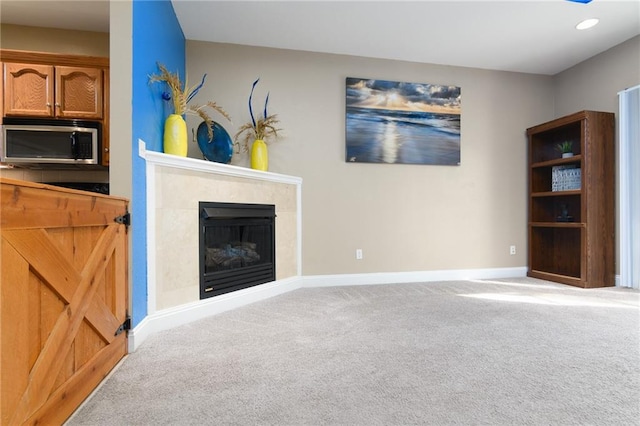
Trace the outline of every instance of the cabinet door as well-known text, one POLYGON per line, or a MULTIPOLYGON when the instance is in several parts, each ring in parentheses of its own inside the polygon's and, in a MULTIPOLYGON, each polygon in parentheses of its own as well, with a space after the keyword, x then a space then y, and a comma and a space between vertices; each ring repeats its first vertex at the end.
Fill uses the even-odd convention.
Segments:
POLYGON ((100 119, 103 115, 103 92, 102 69, 74 67, 58 66, 56 69, 56 116, 71 118, 91 118, 100 119))
POLYGON ((52 102, 54 97, 53 78, 53 66, 15 63, 6 63, 4 67, 5 84, 4 99, 4 113, 8 116, 24 115, 31 116, 41 116, 48 117, 53 116, 52 102))

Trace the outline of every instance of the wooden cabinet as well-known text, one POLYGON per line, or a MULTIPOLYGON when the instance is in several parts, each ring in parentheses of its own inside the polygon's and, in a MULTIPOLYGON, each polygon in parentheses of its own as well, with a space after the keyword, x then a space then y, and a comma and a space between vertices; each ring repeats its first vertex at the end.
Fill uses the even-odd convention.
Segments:
POLYGON ((4 97, 4 107, 5 115, 22 116, 26 115, 31 116, 43 116, 47 117, 52 116, 54 111, 53 106, 54 96, 53 87, 54 83, 53 78, 53 66, 44 65, 13 63, 6 63, 4 66, 5 86, 4 97))
POLYGON ((90 119, 103 119, 103 85, 102 70, 97 68, 43 65, 20 63, 7 63, 4 70, 6 91, 4 97, 5 115, 10 116, 33 116, 90 119))
POLYGON ((102 123, 102 166, 109 166, 109 124, 109 59, 105 58, 86 56, 55 54, 50 53, 0 49, 0 64, 3 71, 3 81, 0 85, 0 116, 27 117, 45 117, 57 119, 74 119, 97 120, 102 123))
POLYGON ((614 218, 615 200, 615 155, 614 132, 615 120, 614 113, 583 111, 527 129, 529 149, 529 248, 528 276, 534 277, 586 288, 614 286, 615 264, 615 222, 614 218), (565 141, 572 142, 573 156, 563 159, 557 146, 565 141))
POLYGON ((0 425, 35 424, 62 424, 127 352, 127 334, 119 328, 127 321, 128 292, 128 250, 126 225, 113 220, 127 212, 129 202, 122 198, 0 178, 0 377, 0 425))
POLYGON ((56 83, 55 87, 56 91, 55 104, 56 110, 55 115, 60 117, 73 118, 88 118, 99 119, 103 117, 103 87, 102 70, 93 68, 86 68, 62 66, 57 66, 55 69, 56 83))

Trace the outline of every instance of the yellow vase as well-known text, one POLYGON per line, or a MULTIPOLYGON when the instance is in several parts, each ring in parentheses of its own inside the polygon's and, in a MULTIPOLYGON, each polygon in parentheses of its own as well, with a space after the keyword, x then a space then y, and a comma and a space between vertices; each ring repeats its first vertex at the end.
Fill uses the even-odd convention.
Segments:
POLYGON ((267 171, 268 169, 268 155, 267 146, 263 139, 257 139, 252 143, 251 158, 251 168, 256 170, 267 171))
POLYGON ((163 147, 163 151, 168 154, 186 157, 188 149, 187 128, 186 123, 182 116, 175 114, 171 114, 166 119, 164 128, 163 147))

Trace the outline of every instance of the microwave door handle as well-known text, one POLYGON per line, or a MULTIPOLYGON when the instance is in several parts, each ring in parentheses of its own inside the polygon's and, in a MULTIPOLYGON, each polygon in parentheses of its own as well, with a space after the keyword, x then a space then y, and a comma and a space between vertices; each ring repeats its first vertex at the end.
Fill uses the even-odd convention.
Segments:
POLYGON ((78 160, 78 149, 77 132, 73 131, 70 136, 71 142, 71 152, 74 160, 78 160))

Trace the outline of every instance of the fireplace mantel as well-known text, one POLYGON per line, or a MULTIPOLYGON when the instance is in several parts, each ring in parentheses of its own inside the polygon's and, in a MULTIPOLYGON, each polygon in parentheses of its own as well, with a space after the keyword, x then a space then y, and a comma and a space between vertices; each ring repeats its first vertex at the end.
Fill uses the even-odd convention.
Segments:
MULTIPOLYGON (((276 208, 276 283, 301 276, 301 178, 191 158, 182 157, 146 150, 144 141, 139 140, 139 155, 146 161, 147 197, 147 273, 148 312, 149 316, 205 302, 199 299, 198 239, 199 201, 274 204, 276 208)), ((250 288, 233 293, 241 293, 250 288)))
POLYGON ((147 166, 152 165, 162 166, 185 170, 196 171, 203 173, 236 177, 261 181, 283 183, 301 186, 302 182, 302 178, 298 177, 250 169, 242 167, 186 157, 182 157, 153 151, 146 150, 144 141, 139 140, 139 155, 146 160, 147 166))

